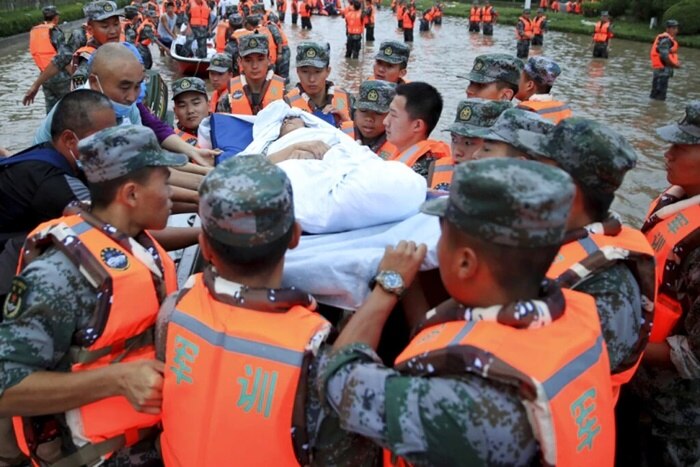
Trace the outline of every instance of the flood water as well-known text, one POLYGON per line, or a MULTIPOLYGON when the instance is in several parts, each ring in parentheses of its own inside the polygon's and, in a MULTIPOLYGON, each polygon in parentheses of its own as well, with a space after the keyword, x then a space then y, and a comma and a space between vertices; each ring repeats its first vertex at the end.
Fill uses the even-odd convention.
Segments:
MULTIPOLYGON (((700 98, 700 50, 681 48, 679 53, 682 67, 671 81, 667 102, 656 102, 648 98, 652 78, 649 60, 649 44, 613 39, 609 60, 591 59, 590 36, 551 32, 546 34, 544 48, 531 48, 531 55, 544 54, 556 60, 563 70, 552 92, 558 99, 568 102, 576 115, 601 120, 627 137, 638 151, 639 161, 636 169, 627 176, 613 208, 631 223, 638 226, 650 201, 666 186, 663 156, 665 145, 655 137, 654 128, 681 118, 687 100, 700 98)), ((426 81, 434 85, 443 95, 445 107, 438 127, 432 136, 447 141, 449 134, 442 132, 454 118, 457 102, 465 97, 467 81, 456 76, 468 72, 476 56, 485 53, 516 53, 513 26, 496 26, 492 38, 468 33, 466 19, 445 17, 442 25, 427 33, 419 33, 417 25, 407 76, 410 81, 426 81)), ((39 73, 28 51, 28 38, 0 44, 0 144, 15 152, 26 147, 31 143, 35 128, 44 114, 43 96, 41 92, 31 107, 22 107, 21 98, 39 73)), ((391 39, 402 40, 402 33, 396 30, 396 22, 387 7, 378 12, 374 43, 364 44, 360 60, 344 59, 345 27, 343 18, 312 17, 313 31, 304 31, 298 26, 291 26, 289 13, 284 27, 289 38, 293 59, 296 44, 302 40, 325 40, 331 44, 331 80, 351 92, 355 93, 362 79, 371 75, 374 55, 381 41, 391 39)), ((153 47, 155 66, 169 84, 176 75, 175 66, 168 58, 160 58, 153 47)), ((296 82, 294 72, 291 81, 296 82)))

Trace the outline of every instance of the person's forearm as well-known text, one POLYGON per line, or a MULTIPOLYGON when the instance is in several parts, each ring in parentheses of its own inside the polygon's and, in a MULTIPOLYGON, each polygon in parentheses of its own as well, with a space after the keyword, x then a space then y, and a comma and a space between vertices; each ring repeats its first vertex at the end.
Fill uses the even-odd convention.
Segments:
POLYGON ((291 154, 295 149, 295 145, 291 145, 276 152, 269 155, 268 158, 269 162, 276 164, 283 161, 287 160, 291 154))
POLYGON ((384 291, 380 286, 376 286, 366 301, 349 321, 334 344, 333 348, 338 349, 353 343, 360 343, 365 344, 376 350, 378 346, 382 331, 388 317, 398 301, 398 297, 391 293, 384 291))
POLYGON ((188 172, 179 170, 176 168, 171 169, 171 174, 168 183, 169 185, 187 189, 197 191, 203 179, 203 175, 188 172))
POLYGON ((173 152, 180 153, 187 155, 190 160, 196 160, 196 157, 193 155, 195 148, 173 133, 173 134, 164 139, 161 143, 161 147, 165 149, 173 152))
POLYGON ((52 372, 42 371, 31 374, 16 385, 6 390, 0 398, 0 416, 31 416, 51 414, 63 412, 109 397, 120 395, 120 365, 116 364, 97 369, 78 372, 52 372))
POLYGON ((61 70, 51 61, 47 67, 44 70, 37 78, 33 84, 34 87, 38 87, 42 85, 47 81, 58 74, 61 70))
POLYGON ((198 213, 198 204, 196 203, 181 202, 173 200, 173 203, 171 211, 172 214, 183 214, 198 213))
POLYGON ((199 200, 197 191, 179 187, 175 186, 171 186, 171 200, 175 203, 191 203, 198 204, 199 200))
POLYGON ((669 346, 665 341, 661 343, 649 343, 646 348, 644 353, 643 362, 646 365, 651 367, 671 369, 673 366, 670 355, 671 351, 669 346))
POLYGON ((201 233, 201 227, 166 227, 165 229, 154 231, 150 231, 151 234, 166 251, 172 251, 188 247, 197 243, 199 234, 201 233))
POLYGON ((178 167, 177 168, 178 171, 191 174, 203 175, 204 176, 213 170, 211 167, 206 167, 191 163, 189 163, 184 166, 178 167))

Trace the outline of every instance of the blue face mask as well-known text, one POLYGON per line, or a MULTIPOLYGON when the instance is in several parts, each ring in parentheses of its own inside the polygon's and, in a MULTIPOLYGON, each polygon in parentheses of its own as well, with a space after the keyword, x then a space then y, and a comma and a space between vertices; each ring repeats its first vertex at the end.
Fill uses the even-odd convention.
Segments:
MULTIPOLYGON (((128 119, 133 109, 136 105, 136 102, 130 105, 122 104, 110 99, 113 109, 118 120, 128 119)), ((105 94, 98 76, 94 75, 101 92, 105 94)))

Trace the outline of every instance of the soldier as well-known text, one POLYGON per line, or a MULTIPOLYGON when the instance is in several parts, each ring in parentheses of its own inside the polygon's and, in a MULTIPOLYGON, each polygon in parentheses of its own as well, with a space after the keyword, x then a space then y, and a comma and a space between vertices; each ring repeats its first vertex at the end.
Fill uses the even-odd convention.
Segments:
POLYGON ((533 46, 543 46, 543 37, 544 33, 548 30, 548 24, 546 15, 544 13, 544 8, 538 8, 535 18, 532 19, 533 34, 532 41, 533 46))
POLYGON ((346 49, 345 58, 359 58, 362 40, 362 34, 364 27, 362 6, 360 0, 353 0, 344 12, 344 16, 346 24, 346 49))
POLYGON ((354 314, 334 344, 334 352, 321 368, 319 386, 322 397, 339 416, 344 429, 365 435, 409 463, 423 465, 530 465, 538 461, 550 465, 612 465, 614 454, 614 427, 608 359, 592 297, 560 288, 543 277, 564 238, 565 225, 574 196, 574 188, 569 176, 559 169, 536 162, 501 158, 461 163, 456 169, 449 196, 426 202, 421 209, 426 214, 440 216, 441 234, 436 249, 442 282, 452 298, 426 313, 407 348, 399 355, 392 369, 384 367, 375 352, 380 333, 393 307, 414 278, 426 253, 426 246, 401 241, 396 248, 388 247, 379 265, 376 284, 363 306, 354 314), (581 364, 575 374, 562 370, 575 362, 581 364), (561 376, 554 391, 550 389, 552 375, 561 376))
POLYGON ((408 82, 405 79, 410 52, 410 48, 406 45, 398 41, 383 41, 380 45, 379 50, 375 56, 375 62, 373 68, 373 75, 372 79, 382 80, 398 84, 404 84, 408 82))
POLYGON ((528 147, 522 145, 517 136, 519 131, 527 131, 539 135, 546 134, 555 126, 549 121, 532 112, 528 112, 522 109, 513 108, 503 111, 491 127, 474 130, 473 135, 482 139, 482 143, 472 156, 476 159, 481 159, 497 157, 506 157, 524 159, 534 159, 533 154, 528 147))
POLYGON ((665 100, 669 79, 674 75, 674 69, 681 67, 677 53, 679 45, 675 37, 678 33, 679 25, 678 21, 671 19, 666 22, 666 31, 655 38, 651 51, 651 62, 653 70, 653 80, 650 98, 658 100, 665 100))
POLYGON ((493 26, 497 21, 499 15, 494 7, 490 4, 490 0, 485 0, 484 5, 481 10, 481 17, 483 36, 493 36, 493 26))
POLYGON ((232 72, 233 62, 232 57, 225 53, 217 53, 211 58, 208 69, 209 79, 213 89, 212 95, 210 101, 210 112, 215 113, 217 104, 222 95, 226 93, 230 82, 235 74, 232 72))
POLYGON ((239 55, 238 42, 233 35, 239 30, 244 28, 243 24, 244 22, 242 16, 236 13, 229 16, 229 38, 225 47, 224 52, 232 58, 232 68, 233 76, 236 76, 240 74, 238 67, 238 61, 239 55))
MULTIPOLYGON (((29 47, 33 58, 42 75, 49 67, 53 67, 46 75, 53 73, 53 71, 58 70, 52 78, 43 81, 41 74, 33 86, 39 81, 44 93, 46 112, 48 113, 58 100, 70 91, 70 75, 67 70, 72 58, 72 51, 67 43, 63 33, 59 26, 60 14, 54 5, 43 7, 42 11, 44 22, 32 28, 30 32, 29 47)), ((32 102, 25 97, 25 105, 32 102)))
POLYGON ((277 48, 277 59, 275 63, 275 73, 285 78, 285 82, 289 83, 289 77, 291 53, 287 37, 276 14, 270 13, 268 17, 268 23, 266 27, 270 33, 277 48))
POLYGON ((202 0, 191 0, 186 7, 186 16, 191 30, 197 43, 196 57, 201 58, 205 58, 207 53, 207 48, 206 41, 211 31, 212 24, 211 17, 211 10, 206 1, 202 0))
POLYGON ((567 104, 554 99, 551 93, 551 89, 561 70, 557 63, 548 57, 539 56, 530 58, 525 65, 521 74, 518 91, 515 97, 521 101, 518 107, 535 113, 556 123, 565 118, 572 116, 572 112, 567 104))
POLYGON ((518 20, 516 27, 517 50, 516 54, 518 58, 528 58, 530 43, 534 35, 534 26, 533 21, 530 17, 530 9, 524 9, 521 16, 518 20))
POLYGON ((697 351, 699 347, 698 293, 697 282, 700 251, 696 242, 700 229, 700 216, 696 215, 698 210, 697 197, 700 193, 700 100, 688 102, 683 121, 656 129, 659 137, 670 145, 665 154, 667 180, 671 186, 654 201, 642 229, 656 253, 657 289, 654 322, 649 344, 645 352, 643 363, 633 385, 644 401, 643 406, 651 417, 651 442, 646 444, 648 454, 647 465, 672 465, 676 466, 695 465, 700 459, 700 418, 696 417, 700 410, 700 356, 697 351))
POLYGON ((609 19, 609 15, 607 11, 601 11, 601 20, 597 22, 594 28, 594 34, 592 39, 593 43, 593 58, 608 58, 608 49, 610 41, 613 36, 613 26, 609 19))
POLYGON ((331 69, 329 65, 330 59, 330 47, 329 43, 307 42, 302 42, 297 45, 296 64, 297 74, 299 78, 299 83, 285 95, 285 100, 290 106, 298 108, 313 114, 329 123, 339 128, 343 122, 350 121, 351 98, 347 92, 337 87, 328 79, 331 69))
POLYGON ((1 381, 0 414, 24 417, 17 425, 19 446, 37 463, 53 463, 60 460, 68 465, 92 464, 104 455, 114 454, 101 465, 157 466, 159 460, 155 445, 161 400, 163 364, 156 360, 152 334, 158 308, 162 300, 177 288, 174 265, 167 254, 149 234, 147 230, 165 228, 171 205, 167 181, 168 167, 185 165, 187 156, 162 151, 152 131, 142 127, 123 125, 101 131, 79 142, 80 160, 88 182, 92 203, 90 210, 78 207, 36 229, 25 245, 26 251, 4 307, 5 320, 0 326, 3 345, 0 351, 1 381))
POLYGON ((471 72, 466 76, 458 76, 459 78, 468 79, 470 82, 466 90, 467 97, 495 100, 511 100, 518 93, 523 65, 522 61, 508 54, 485 54, 476 57, 471 72))
POLYGON ((175 133, 187 143, 193 146, 198 146, 198 128, 202 120, 209 115, 209 107, 208 98, 204 81, 199 78, 193 77, 186 77, 175 81, 172 85, 172 98, 174 102, 174 112, 177 120, 175 133))
POLYGON ((284 78, 274 74, 274 70, 270 68, 269 46, 268 37, 262 34, 253 33, 239 37, 239 59, 238 64, 241 74, 230 81, 227 92, 222 94, 217 105, 217 111, 236 114, 255 115, 270 103, 284 97, 284 78))
POLYGON ((165 361, 162 448, 165 465, 229 465, 233 459, 242 465, 310 465, 313 459, 315 465, 360 465, 376 456, 377 450, 366 440, 354 437, 355 444, 348 444, 348 437, 327 428, 328 418, 320 426, 321 406, 314 386, 319 358, 328 348, 326 341, 331 334, 331 324, 314 311, 317 304, 312 296, 294 288, 281 288, 284 255, 299 243, 302 228, 295 221, 291 183, 284 172, 258 155, 241 155, 221 163, 200 186, 200 213, 203 229, 200 241, 202 254, 209 265, 203 273, 192 276, 183 290, 173 295, 163 304, 158 318, 157 346, 160 358, 165 361), (211 406, 229 406, 231 394, 237 395, 231 410, 211 410, 211 406), (338 455, 334 460, 317 451, 325 446, 338 455), (240 229, 242 223, 252 225, 254 229, 240 229), (192 429, 202 436, 191 437, 192 429), (221 391, 211 391, 216 385, 221 391))
POLYGON ((380 157, 385 160, 389 159, 396 150, 395 146, 387 141, 384 124, 384 120, 389 112, 389 106, 396 93, 396 88, 395 84, 380 80, 369 80, 363 82, 360 87, 358 97, 353 104, 354 112, 353 121, 344 122, 341 126, 341 130, 363 145, 367 146, 380 157))
POLYGON ((469 16, 469 24, 468 28, 469 32, 473 32, 478 33, 480 32, 481 20, 481 15, 482 9, 479 5, 478 1, 473 1, 470 9, 469 16))

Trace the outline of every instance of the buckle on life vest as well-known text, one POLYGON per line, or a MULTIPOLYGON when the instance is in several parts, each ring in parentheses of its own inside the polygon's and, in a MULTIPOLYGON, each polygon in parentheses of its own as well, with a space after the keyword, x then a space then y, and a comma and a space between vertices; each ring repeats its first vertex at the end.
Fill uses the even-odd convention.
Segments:
POLYGON ((96 361, 106 356, 115 353, 122 352, 109 363, 118 363, 131 352, 150 345, 154 344, 154 326, 150 326, 142 332, 129 338, 118 341, 109 346, 94 350, 89 350, 83 347, 73 346, 69 349, 69 356, 73 364, 88 364, 96 361))

